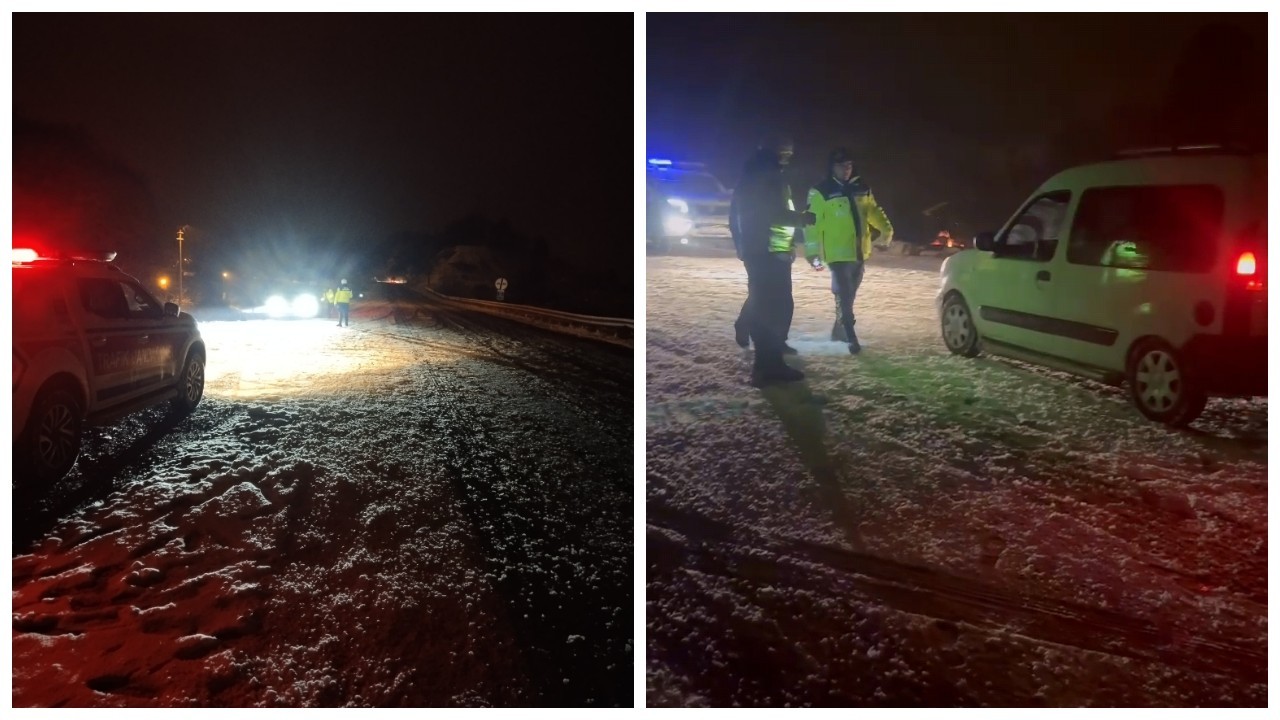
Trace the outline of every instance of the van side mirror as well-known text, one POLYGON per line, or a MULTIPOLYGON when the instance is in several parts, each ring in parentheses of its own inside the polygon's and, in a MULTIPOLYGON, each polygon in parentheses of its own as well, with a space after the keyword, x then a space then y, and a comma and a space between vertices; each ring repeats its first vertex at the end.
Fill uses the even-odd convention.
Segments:
POLYGON ((165 316, 173 317, 175 318, 179 316, 179 306, 173 302, 166 302, 163 307, 163 312, 165 316))
POLYGON ((984 231, 975 236, 975 246, 977 250, 989 252, 994 250, 995 231, 984 231))

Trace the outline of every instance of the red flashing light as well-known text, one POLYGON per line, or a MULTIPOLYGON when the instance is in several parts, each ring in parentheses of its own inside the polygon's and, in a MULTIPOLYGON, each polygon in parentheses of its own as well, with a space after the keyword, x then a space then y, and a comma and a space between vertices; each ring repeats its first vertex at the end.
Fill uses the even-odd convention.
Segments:
POLYGON ((39 256, 37 252, 33 249, 25 248, 14 248, 12 251, 12 263, 27 263, 34 262, 39 256))
POLYGON ((1255 255, 1251 252, 1247 251, 1241 254, 1237 262, 1236 269, 1237 275, 1246 276, 1251 276, 1256 273, 1257 265, 1255 255))
POLYGON ((1241 253, 1237 261, 1236 268, 1236 275, 1245 280, 1245 288, 1250 291, 1266 291, 1266 281, 1264 276, 1260 275, 1256 255, 1251 251, 1246 251, 1241 253))

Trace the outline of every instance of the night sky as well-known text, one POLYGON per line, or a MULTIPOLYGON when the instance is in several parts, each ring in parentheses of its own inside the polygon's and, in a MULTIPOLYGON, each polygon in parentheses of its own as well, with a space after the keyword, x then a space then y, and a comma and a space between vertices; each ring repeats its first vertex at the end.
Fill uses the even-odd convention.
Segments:
POLYGON ((631 67, 632 17, 555 18, 553 33, 534 32, 530 19, 503 15, 448 16, 422 15, 14 15, 13 92, 15 118, 79 128, 106 154, 146 182, 162 226, 194 225, 208 238, 243 241, 288 236, 303 247, 313 238, 354 246, 392 234, 434 232, 472 211, 509 222, 518 233, 546 236, 553 254, 590 253, 592 262, 630 271, 632 249, 629 240, 601 242, 603 236, 625 230, 632 211, 630 157, 632 118, 615 107, 631 107, 631 83, 619 71, 631 67))
POLYGON ((925 208, 948 201, 958 221, 980 230, 1004 221, 1022 198, 1065 163, 1171 138, 1217 140, 1221 130, 1266 139, 1266 15, 887 15, 865 14, 675 16, 650 13, 647 17, 647 152, 705 161, 732 186, 758 138, 773 129, 788 132, 796 139, 795 184, 818 181, 826 154, 835 145, 847 145, 898 230, 930 231, 919 221, 925 208))

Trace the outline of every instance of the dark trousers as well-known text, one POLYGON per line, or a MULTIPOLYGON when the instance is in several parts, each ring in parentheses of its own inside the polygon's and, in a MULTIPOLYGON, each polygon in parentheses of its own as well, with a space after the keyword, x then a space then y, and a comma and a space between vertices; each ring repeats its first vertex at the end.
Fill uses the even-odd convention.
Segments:
MULTIPOLYGON (((782 324, 778 331, 784 343, 789 336, 789 329, 793 319, 793 304, 792 311, 788 312, 784 318, 779 318, 782 324)), ((734 324, 735 330, 747 330, 747 320, 748 302, 744 301, 743 305, 737 320, 734 324)))
POLYGON ((339 311, 339 326, 345 325, 349 326, 349 303, 336 303, 339 311))
POLYGON ((783 345, 794 309, 791 274, 792 257, 788 252, 746 256, 743 260, 748 277, 748 296, 743 309, 745 324, 755 345, 755 367, 768 369, 783 365, 783 345))
MULTIPOLYGON (((794 302, 788 302, 785 307, 785 311, 778 314, 777 319, 780 324, 775 330, 779 335, 784 343, 789 336, 789 330, 793 320, 794 310, 794 302)), ((750 293, 744 302, 738 317, 734 324, 735 331, 740 333, 745 331, 750 334, 748 315, 750 303, 750 293)), ((787 297, 791 297, 790 290, 787 297)))
POLYGON ((853 308, 857 293, 863 279, 865 270, 865 262, 836 262, 828 264, 828 268, 832 275, 833 289, 837 299, 837 323, 842 326, 847 340, 854 338, 854 328, 855 320, 853 308))

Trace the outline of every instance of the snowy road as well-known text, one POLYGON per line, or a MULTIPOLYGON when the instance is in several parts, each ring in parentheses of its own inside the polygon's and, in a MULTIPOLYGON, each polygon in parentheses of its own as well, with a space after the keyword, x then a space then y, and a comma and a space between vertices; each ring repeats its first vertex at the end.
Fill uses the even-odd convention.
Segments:
POLYGON ((827 339, 834 313, 828 275, 795 265, 796 311, 791 336, 807 381, 762 392, 747 386, 751 354, 735 347, 731 327, 746 291, 740 262, 722 258, 649 258, 647 268, 647 697, 649 705, 1013 705, 1264 706, 1267 689, 1267 477, 1265 400, 1214 400, 1190 431, 1175 431, 1144 421, 1121 391, 1053 372, 984 357, 969 361, 949 355, 939 339, 934 303, 939 259, 877 256, 869 269, 856 306, 864 354, 855 358, 827 339))
POLYGON ((76 469, 47 497, 15 513, 13 689, 15 706, 210 706, 629 705, 632 698, 632 352, 404 301, 356 303, 350 329, 325 320, 201 322, 209 349, 207 397, 193 416, 169 429, 158 410, 94 432, 76 469))

